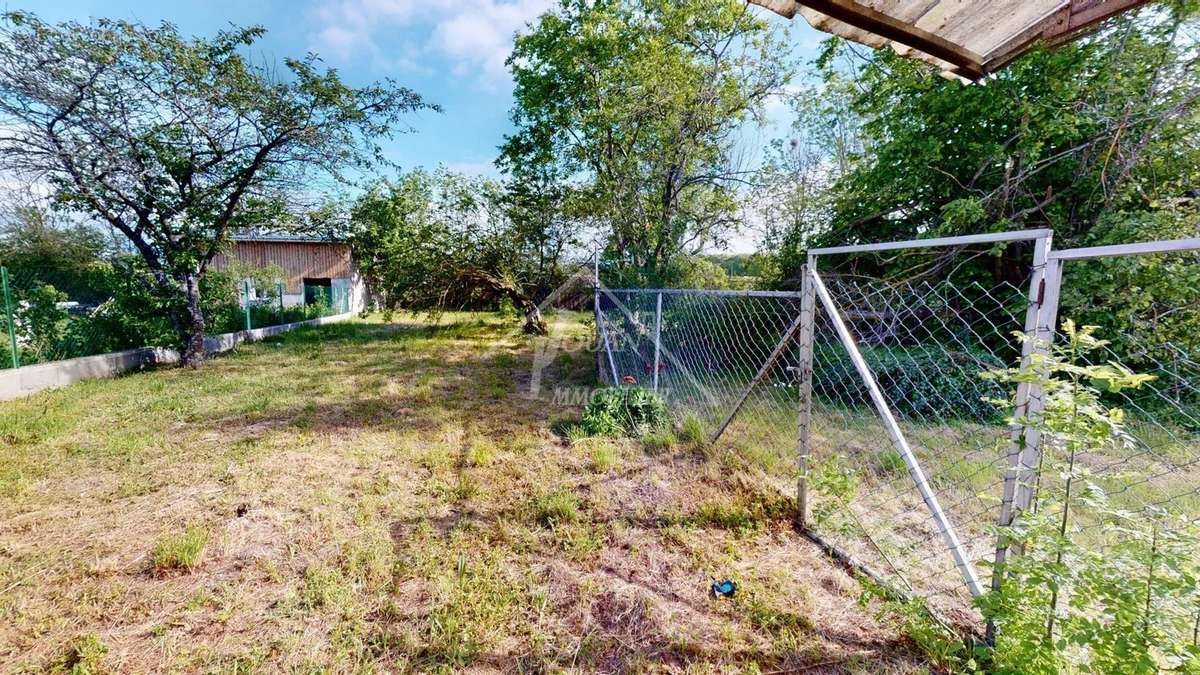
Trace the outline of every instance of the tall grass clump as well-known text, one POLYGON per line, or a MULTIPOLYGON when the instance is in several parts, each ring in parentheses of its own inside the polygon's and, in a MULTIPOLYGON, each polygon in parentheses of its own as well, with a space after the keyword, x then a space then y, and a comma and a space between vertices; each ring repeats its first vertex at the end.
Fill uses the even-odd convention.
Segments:
POLYGON ((154 570, 159 573, 174 570, 183 570, 190 571, 198 565, 209 540, 209 531, 202 526, 194 525, 188 527, 185 532, 179 535, 167 535, 156 542, 151 554, 151 560, 154 570))

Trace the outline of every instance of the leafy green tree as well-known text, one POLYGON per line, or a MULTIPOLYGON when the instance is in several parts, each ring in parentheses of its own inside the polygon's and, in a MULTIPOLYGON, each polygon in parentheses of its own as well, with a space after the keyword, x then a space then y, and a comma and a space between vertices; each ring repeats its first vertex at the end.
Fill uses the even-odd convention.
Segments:
POLYGON ((385 308, 433 309, 494 307, 504 299, 524 311, 526 332, 544 333, 545 326, 532 293, 545 282, 547 240, 528 220, 515 225, 507 207, 512 199, 496 181, 440 170, 432 174, 420 169, 406 174, 396 181, 380 183, 357 201, 351 212, 352 241, 358 264, 385 308))
POLYGON ((109 252, 109 246, 104 233, 93 225, 63 222, 52 212, 36 205, 20 204, 12 207, 0 223, 0 263, 8 268, 10 277, 22 280, 27 284, 47 284, 66 294, 68 299, 90 304, 104 299, 102 282, 105 270, 104 258, 109 252))
POLYGON ((563 268, 564 258, 583 243, 582 235, 585 218, 576 211, 578 190, 533 167, 533 171, 523 171, 505 185, 502 204, 516 243, 520 248, 526 273, 526 290, 534 299, 541 300, 556 289, 565 279, 563 268))
MULTIPOLYGON (((1110 229, 1096 225, 1140 218, 1147 213, 1158 214, 1159 232, 1173 231, 1177 236, 1195 232, 1194 186, 1200 174, 1200 147, 1193 142, 1200 129, 1197 77, 1200 49, 1193 36, 1200 4, 1178 0, 1150 6, 1105 24, 1096 34, 1078 42, 1027 54, 1000 73, 974 85, 946 80, 926 66, 881 49, 866 56, 845 42, 831 39, 818 62, 824 85, 818 90, 828 111, 818 115, 829 128, 849 118, 856 138, 823 199, 829 199, 830 213, 826 223, 799 218, 788 242, 794 248, 1037 227, 1054 228, 1058 247, 1104 243, 1110 229)), ((1012 277, 1024 271, 1015 256, 991 267, 990 276, 1012 277)), ((800 258, 794 256, 783 276, 794 275, 800 258)))
POLYGON ((126 237, 149 271, 149 292, 159 300, 182 346, 185 364, 202 363, 205 323, 200 286, 211 262, 228 240, 230 229, 278 222, 287 209, 287 196, 307 191, 323 177, 339 177, 348 168, 369 166, 382 157, 373 139, 394 133, 406 113, 429 106, 416 93, 390 82, 355 89, 345 84, 334 70, 322 69, 315 55, 285 60, 282 74, 243 55, 265 33, 261 27, 232 28, 209 39, 184 37, 169 23, 154 27, 114 20, 50 25, 27 12, 8 12, 0 27, 0 169, 51 185, 58 207, 99 219, 126 237))
POLYGON ((667 278, 672 257, 697 252, 706 244, 720 244, 737 223, 738 188, 751 173, 739 166, 735 151, 739 131, 760 112, 763 102, 786 83, 790 75, 787 51, 765 21, 755 16, 743 3, 727 0, 717 2, 649 0, 562 0, 555 11, 545 14, 530 31, 517 37, 509 64, 515 83, 513 118, 517 130, 503 144, 500 166, 517 173, 534 166, 577 186, 577 205, 605 228, 612 274, 658 284, 667 278))

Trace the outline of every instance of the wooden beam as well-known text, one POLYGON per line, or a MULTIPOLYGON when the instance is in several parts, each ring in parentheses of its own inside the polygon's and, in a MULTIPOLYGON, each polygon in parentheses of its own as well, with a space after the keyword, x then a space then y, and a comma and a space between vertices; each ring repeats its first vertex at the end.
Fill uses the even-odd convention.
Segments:
POLYGON ((763 7, 783 17, 790 19, 794 18, 797 10, 797 5, 795 0, 748 0, 748 3, 763 7))
MULTIPOLYGON (((796 4, 810 8, 851 26, 933 56, 955 66, 955 72, 973 79, 983 76, 982 57, 961 45, 884 13, 855 0, 797 0, 796 4)), ((771 4, 779 4, 777 0, 771 4)))
POLYGON ((994 72, 1003 68, 1029 49, 1034 42, 1041 40, 1052 46, 1062 44, 1078 37, 1081 33, 1118 14, 1135 9, 1150 2, 1150 0, 1070 0, 1043 19, 1008 39, 989 52, 984 59, 982 69, 986 72, 994 72))

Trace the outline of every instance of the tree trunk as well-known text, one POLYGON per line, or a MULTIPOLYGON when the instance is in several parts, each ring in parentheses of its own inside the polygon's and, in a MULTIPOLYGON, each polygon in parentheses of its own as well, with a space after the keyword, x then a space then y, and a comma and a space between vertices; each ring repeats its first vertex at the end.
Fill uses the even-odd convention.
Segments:
POLYGON ((204 345, 206 324, 201 307, 200 286, 199 274, 188 274, 184 280, 184 286, 186 298, 186 315, 181 323, 183 327, 183 333, 181 337, 184 344, 182 359, 184 365, 192 367, 199 367, 204 361, 206 356, 204 345))

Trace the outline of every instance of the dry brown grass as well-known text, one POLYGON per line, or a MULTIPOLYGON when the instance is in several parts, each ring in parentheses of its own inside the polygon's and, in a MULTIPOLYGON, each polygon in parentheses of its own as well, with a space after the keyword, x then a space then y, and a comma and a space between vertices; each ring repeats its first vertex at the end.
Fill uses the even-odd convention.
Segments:
MULTIPOLYGON (((84 384, 0 406, 0 672, 66 669, 83 662, 95 672, 434 671, 918 672, 924 668, 905 639, 858 604, 858 585, 789 527, 786 502, 739 463, 709 458, 685 444, 648 453, 635 440, 573 445, 549 432, 550 420, 573 411, 525 397, 533 348, 493 316, 456 315, 429 329, 410 317, 390 325, 375 320, 308 330, 242 349, 197 371, 173 369, 84 384), (193 564, 155 565, 155 551, 190 528, 208 535, 193 564), (742 586, 736 599, 716 601, 707 595, 710 578, 729 576, 742 586)), ((581 352, 559 357, 557 376, 587 378, 593 357, 581 352)))

